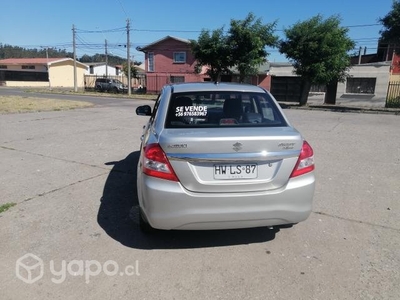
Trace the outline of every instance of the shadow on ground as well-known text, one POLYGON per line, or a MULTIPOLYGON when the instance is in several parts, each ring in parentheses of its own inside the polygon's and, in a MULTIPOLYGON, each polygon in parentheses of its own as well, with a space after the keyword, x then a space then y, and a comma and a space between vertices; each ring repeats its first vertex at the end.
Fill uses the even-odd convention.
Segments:
POLYGON ((98 223, 109 236, 115 240, 128 247, 140 249, 175 249, 225 246, 266 242, 274 239, 279 229, 258 228, 248 229, 207 231, 157 231, 151 234, 145 234, 140 231, 138 219, 138 201, 136 191, 136 167, 139 157, 139 152, 133 152, 124 159, 116 162, 109 162, 105 165, 113 165, 105 184, 97 219, 98 223))

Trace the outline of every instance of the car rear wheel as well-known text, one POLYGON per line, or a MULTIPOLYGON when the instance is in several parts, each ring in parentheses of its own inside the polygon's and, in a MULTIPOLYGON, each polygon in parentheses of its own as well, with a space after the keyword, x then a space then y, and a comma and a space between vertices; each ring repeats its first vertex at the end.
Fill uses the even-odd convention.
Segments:
POLYGON ((139 210, 139 225, 142 232, 147 233, 151 233, 155 231, 155 230, 148 222, 145 218, 144 214, 142 212, 140 208, 139 210))
POLYGON ((291 223, 289 224, 284 224, 276 226, 277 227, 281 229, 287 229, 291 228, 299 223, 291 223))

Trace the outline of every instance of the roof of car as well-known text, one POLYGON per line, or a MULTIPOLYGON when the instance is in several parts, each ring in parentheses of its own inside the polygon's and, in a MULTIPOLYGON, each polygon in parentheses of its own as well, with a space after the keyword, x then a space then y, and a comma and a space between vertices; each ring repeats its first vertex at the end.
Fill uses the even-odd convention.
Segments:
POLYGON ((249 92, 265 92, 261 87, 253 85, 240 83, 221 82, 195 82, 193 83, 183 83, 171 84, 170 86, 174 93, 200 91, 198 92, 206 91, 210 92, 211 91, 226 91, 249 92))

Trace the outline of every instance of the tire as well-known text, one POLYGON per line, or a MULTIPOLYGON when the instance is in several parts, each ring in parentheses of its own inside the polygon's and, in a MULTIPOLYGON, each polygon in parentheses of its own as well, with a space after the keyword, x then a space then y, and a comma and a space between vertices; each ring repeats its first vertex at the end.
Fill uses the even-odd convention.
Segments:
POLYGON ((102 89, 100 85, 99 85, 97 86, 96 87, 96 91, 101 92, 102 92, 102 89))
POLYGON ((113 90, 114 93, 118 94, 119 92, 119 91, 117 87, 114 87, 113 90))
POLYGON ((292 227, 298 223, 289 223, 291 224, 285 224, 279 225, 276 227, 283 229, 285 229, 294 228, 292 227))
POLYGON ((142 232, 147 234, 155 232, 155 230, 148 222, 145 218, 143 213, 142 212, 140 208, 139 209, 139 226, 142 232))

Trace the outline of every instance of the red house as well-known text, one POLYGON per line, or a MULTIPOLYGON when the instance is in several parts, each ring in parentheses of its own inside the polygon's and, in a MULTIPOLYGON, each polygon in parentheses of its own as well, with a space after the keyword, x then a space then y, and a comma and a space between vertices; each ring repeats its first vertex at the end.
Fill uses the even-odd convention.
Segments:
POLYGON ((156 93, 160 91, 163 85, 170 83, 189 82, 197 82, 207 80, 209 77, 203 73, 201 74, 196 74, 194 69, 196 62, 190 47, 190 41, 185 39, 169 36, 163 38, 144 47, 138 48, 138 50, 145 53, 146 90, 150 93, 156 93))
MULTIPOLYGON (((207 69, 205 66, 200 74, 196 74, 194 70, 195 69, 196 61, 191 51, 190 45, 190 41, 185 39, 169 36, 163 38, 144 47, 138 47, 137 50, 144 52, 145 56, 146 89, 148 93, 158 93, 165 84, 183 82, 195 82, 210 81, 209 76, 205 74, 207 69)), ((269 67, 268 63, 259 67, 259 74, 247 79, 247 83, 258 85, 270 90, 271 82, 271 77, 268 75, 269 67)), ((238 82, 239 77, 233 69, 233 75, 223 75, 221 80, 225 82, 238 82)))
POLYGON ((393 54, 392 65, 392 75, 400 75, 400 54, 395 53, 393 54))

